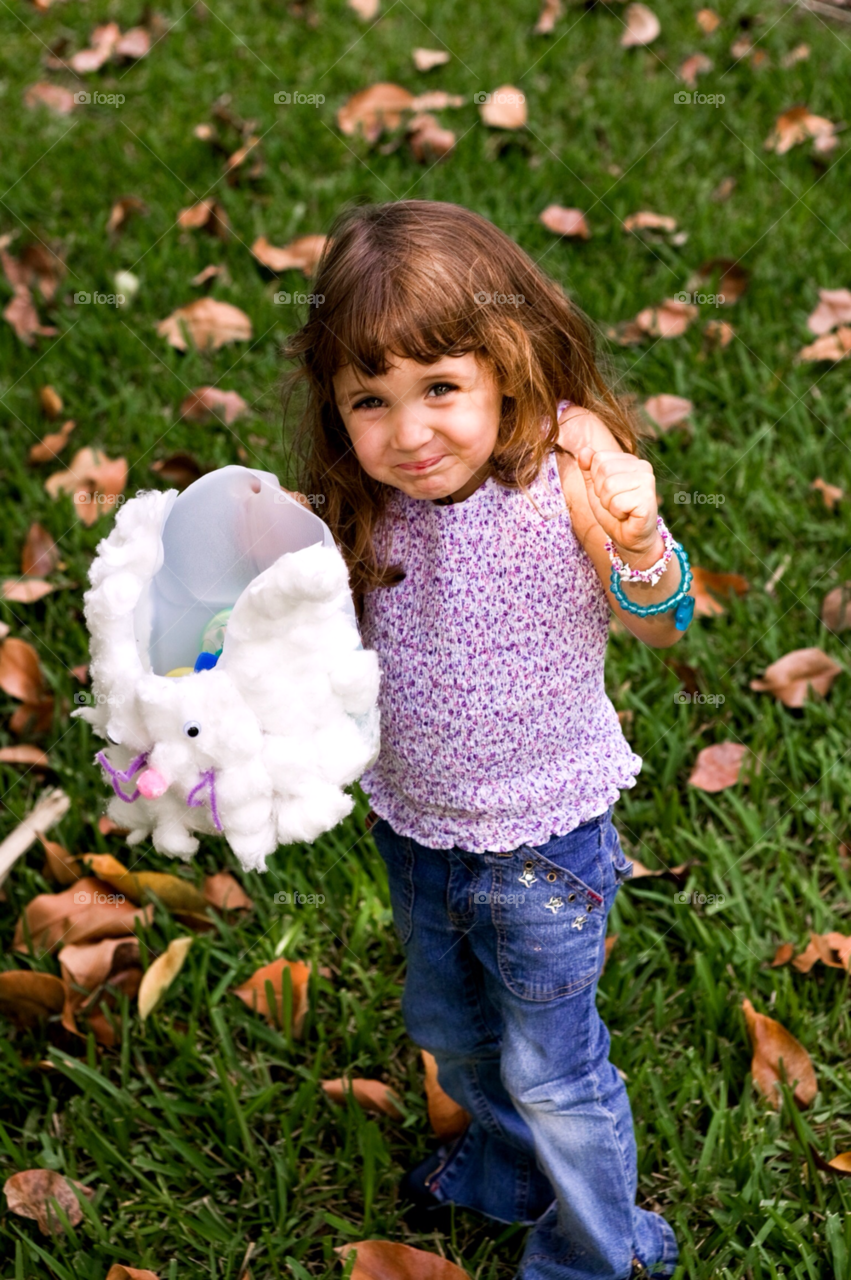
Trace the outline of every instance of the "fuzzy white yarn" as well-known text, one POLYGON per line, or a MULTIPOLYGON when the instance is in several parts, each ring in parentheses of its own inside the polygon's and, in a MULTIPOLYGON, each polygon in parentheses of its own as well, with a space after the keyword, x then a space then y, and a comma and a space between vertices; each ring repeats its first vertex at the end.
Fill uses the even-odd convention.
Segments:
MULTIPOLYGON (((112 768, 122 771, 146 753, 145 769, 155 770, 168 785, 161 798, 126 801, 115 795, 106 812, 118 824, 129 829, 129 845, 150 837, 157 851, 189 860, 199 846, 193 832, 216 834, 215 812, 224 836, 245 869, 265 870, 265 860, 279 844, 313 841, 351 813, 354 801, 342 788, 357 779, 378 756, 378 654, 363 649, 352 613, 347 568, 338 548, 319 543, 283 555, 249 584, 234 605, 216 667, 179 678, 153 674, 145 647, 137 642, 139 607, 163 561, 162 529, 176 496, 174 491, 141 493, 121 507, 109 536, 99 544, 84 602, 90 639, 93 704, 75 712, 112 743, 104 752, 112 768), (189 797, 212 769, 215 789, 201 787, 199 807, 189 807, 189 797), (196 736, 187 736, 186 726, 199 726, 196 736)), ((121 785, 127 795, 134 792, 136 777, 121 785)))

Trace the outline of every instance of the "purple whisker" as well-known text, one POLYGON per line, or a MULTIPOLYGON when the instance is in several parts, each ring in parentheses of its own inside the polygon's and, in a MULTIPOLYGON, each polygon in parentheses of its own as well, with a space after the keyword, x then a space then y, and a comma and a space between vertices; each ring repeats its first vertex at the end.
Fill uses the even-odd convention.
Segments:
POLYGON ((132 795, 128 795, 122 790, 121 783, 129 783, 133 777, 147 762, 149 753, 145 752, 135 758, 125 770, 121 771, 111 764, 102 749, 96 756, 95 760, 107 773, 110 777, 114 791, 119 798, 128 803, 135 801, 141 793, 137 787, 132 795))
POLYGON ((200 807, 204 802, 204 797, 194 798, 207 787, 209 790, 209 802, 211 814, 215 828, 219 832, 224 831, 220 820, 218 812, 215 788, 215 769, 210 769, 202 773, 198 782, 187 797, 187 806, 192 807, 200 807))

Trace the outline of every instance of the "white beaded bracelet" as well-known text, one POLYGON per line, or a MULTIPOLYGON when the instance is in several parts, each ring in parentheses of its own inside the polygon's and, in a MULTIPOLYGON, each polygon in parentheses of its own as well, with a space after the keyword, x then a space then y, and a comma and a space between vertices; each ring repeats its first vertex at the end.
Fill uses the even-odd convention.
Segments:
POLYGON ((675 543, 661 516, 658 515, 656 524, 664 545, 664 553, 656 563, 647 569, 641 570, 630 567, 619 556, 611 540, 606 540, 605 545, 613 568, 623 582, 632 582, 655 586, 663 575, 673 557, 675 543))

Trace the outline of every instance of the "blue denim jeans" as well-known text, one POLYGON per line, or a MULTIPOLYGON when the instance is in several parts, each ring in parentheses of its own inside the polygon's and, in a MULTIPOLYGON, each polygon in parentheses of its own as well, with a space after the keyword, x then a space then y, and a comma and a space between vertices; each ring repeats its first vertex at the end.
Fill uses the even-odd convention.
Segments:
POLYGON ((409 1036, 436 1057, 440 1087, 472 1115, 468 1129, 448 1148, 428 1187, 438 1200, 457 1203, 502 1222, 532 1225, 518 1272, 519 1280, 628 1280, 636 1259, 655 1277, 671 1277, 679 1255, 674 1234, 662 1216, 636 1207, 637 1159, 631 1112, 625 1085, 609 1060, 610 1037, 596 1009, 596 986, 603 963, 607 916, 619 887, 633 870, 621 849, 609 810, 566 835, 504 853, 432 849, 396 832, 381 818, 370 829, 388 870, 393 917, 408 959, 402 1011, 409 1036))

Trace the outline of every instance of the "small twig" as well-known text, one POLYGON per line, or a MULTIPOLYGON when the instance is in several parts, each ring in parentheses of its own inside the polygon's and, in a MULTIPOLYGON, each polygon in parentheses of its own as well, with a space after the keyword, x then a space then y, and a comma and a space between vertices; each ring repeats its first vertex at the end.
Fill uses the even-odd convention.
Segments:
POLYGON ((791 561, 791 555, 787 554, 783 559, 775 570, 766 584, 764 589, 767 594, 773 597, 776 595, 776 586, 791 561))
POLYGON ((31 811, 0 845, 0 886, 13 865, 30 847, 39 836, 43 834, 66 813, 70 805, 70 797, 60 788, 53 788, 42 793, 31 811))

